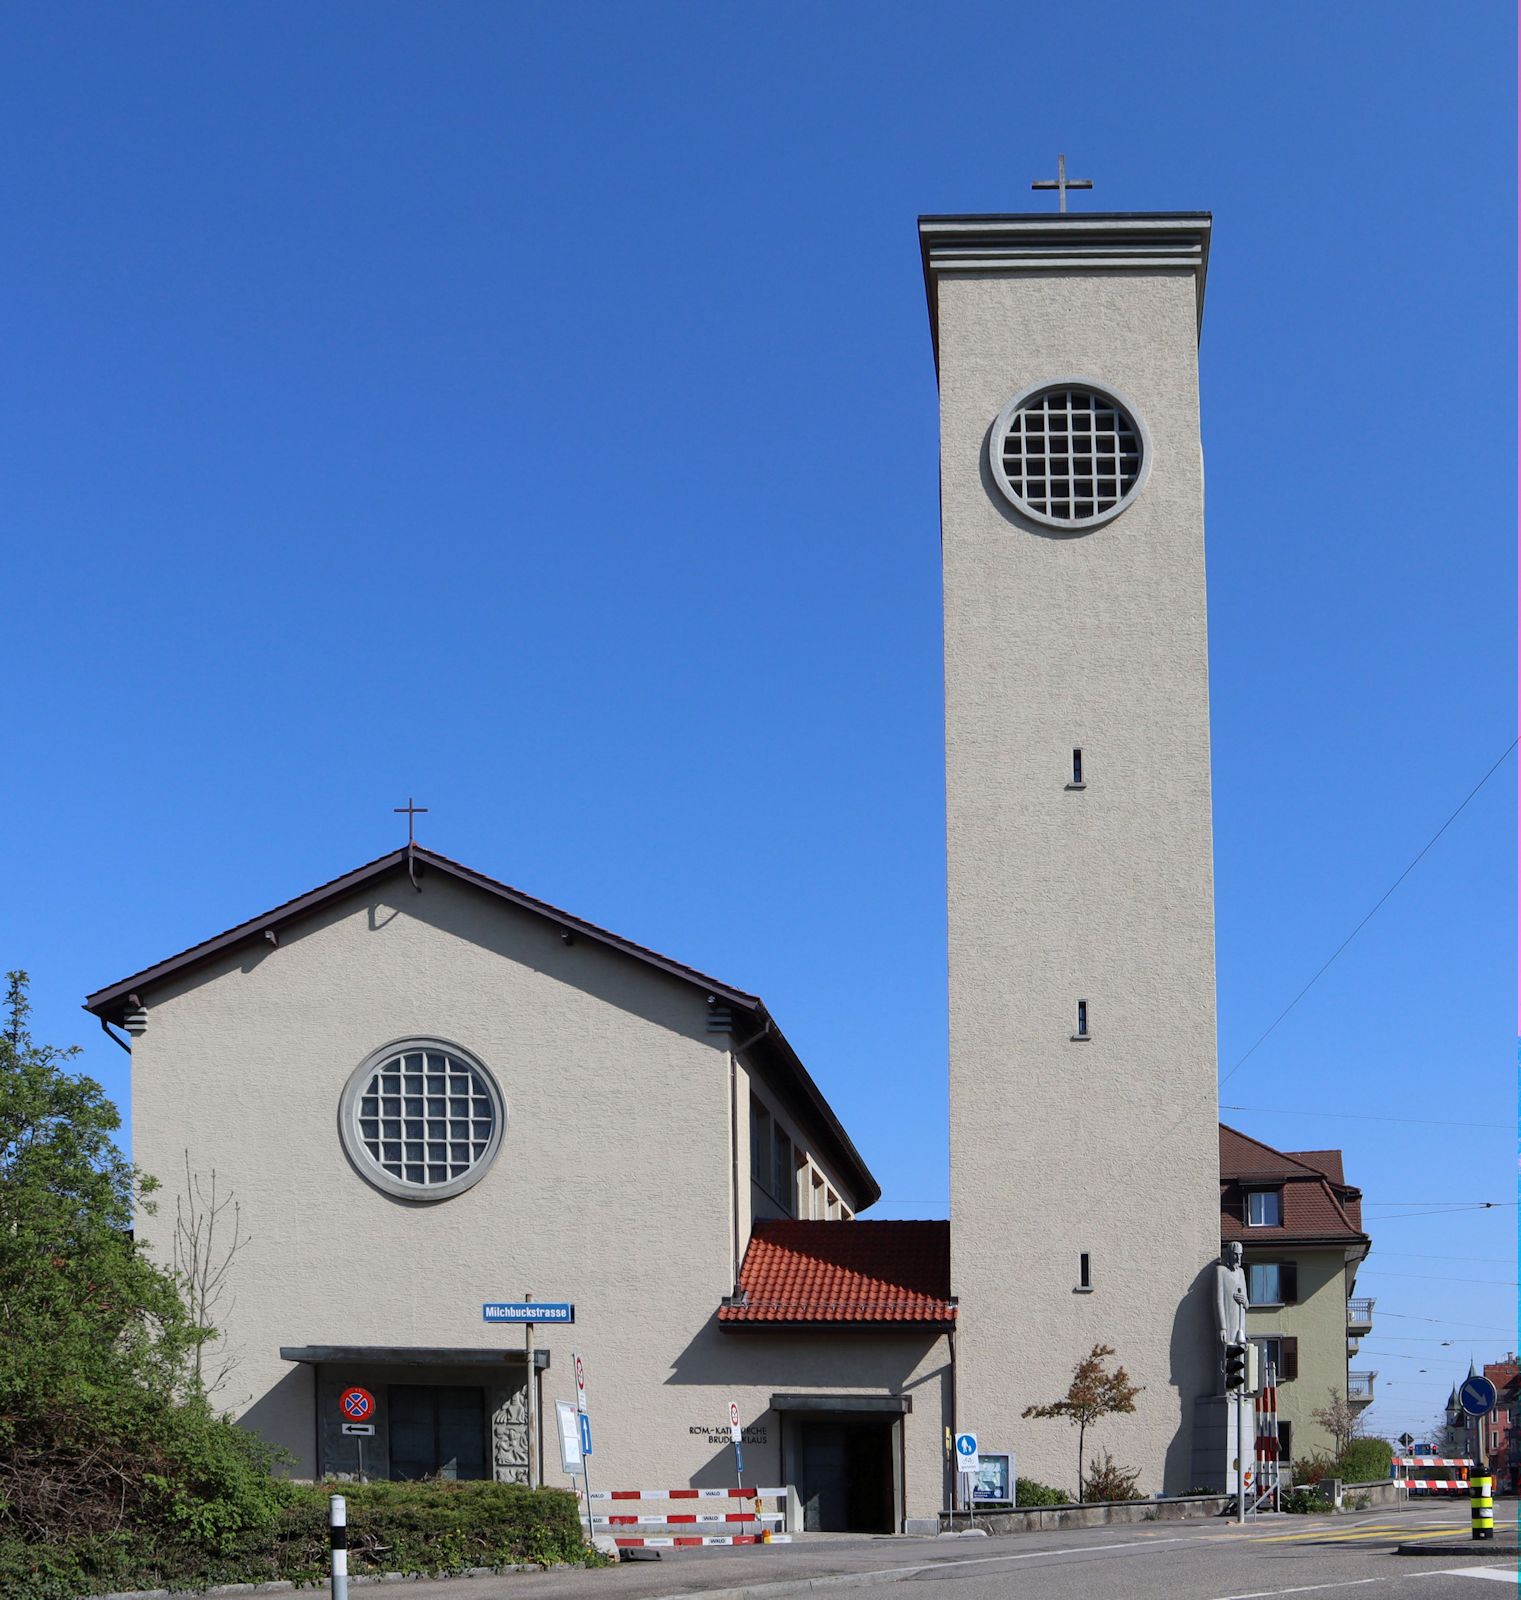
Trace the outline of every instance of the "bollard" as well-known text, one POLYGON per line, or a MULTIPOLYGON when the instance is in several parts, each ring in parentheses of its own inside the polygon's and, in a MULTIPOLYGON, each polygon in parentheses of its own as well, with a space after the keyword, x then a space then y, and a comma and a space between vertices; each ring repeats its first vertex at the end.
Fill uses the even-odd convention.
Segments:
POLYGON ((346 1504, 343 1495, 330 1495, 329 1521, 331 1560, 331 1600, 347 1600, 348 1582, 346 1504))
POLYGON ((1472 1476, 1470 1480, 1472 1535, 1473 1540, 1493 1540, 1494 1534, 1493 1499, 1492 1495, 1493 1478, 1489 1476, 1472 1476))

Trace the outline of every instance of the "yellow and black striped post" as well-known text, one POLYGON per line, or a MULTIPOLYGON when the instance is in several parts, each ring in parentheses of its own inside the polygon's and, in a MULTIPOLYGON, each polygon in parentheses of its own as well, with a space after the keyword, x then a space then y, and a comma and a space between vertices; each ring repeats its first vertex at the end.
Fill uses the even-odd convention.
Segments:
POLYGON ((1493 1477, 1474 1475, 1470 1479, 1472 1534, 1473 1540, 1492 1540, 1494 1535, 1493 1495, 1493 1477))

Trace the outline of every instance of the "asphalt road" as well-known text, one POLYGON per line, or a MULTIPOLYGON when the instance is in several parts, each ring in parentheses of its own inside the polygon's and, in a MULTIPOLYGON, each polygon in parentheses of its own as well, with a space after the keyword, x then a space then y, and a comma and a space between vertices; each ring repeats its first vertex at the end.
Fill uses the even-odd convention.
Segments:
MULTIPOLYGON (((664 1561, 607 1569, 407 1584, 408 1600, 670 1600, 705 1594, 734 1600, 780 1600, 789 1592, 884 1600, 909 1600, 913 1593, 954 1596, 954 1600, 1266 1600, 1294 1596, 1358 1599, 1354 1592, 1403 1600, 1478 1600, 1517 1589, 1516 1561, 1474 1555, 1410 1557, 1393 1554, 1396 1543, 1467 1539, 1469 1509, 1461 1505, 1426 1505, 1335 1517, 1278 1517, 1247 1525, 1186 1522, 991 1538, 925 1540, 805 1537, 785 1546, 667 1552, 664 1561)), ((1514 1504, 1497 1508, 1497 1523, 1514 1518, 1514 1504)), ((388 1590, 355 1587, 353 1600, 388 1590)))

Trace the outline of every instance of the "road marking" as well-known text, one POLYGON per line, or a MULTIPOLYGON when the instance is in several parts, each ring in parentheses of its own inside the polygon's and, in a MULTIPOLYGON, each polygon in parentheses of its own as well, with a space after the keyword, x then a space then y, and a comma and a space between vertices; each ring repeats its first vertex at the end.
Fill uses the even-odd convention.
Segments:
POLYGON ((1359 1586, 1387 1581, 1384 1576, 1357 1580, 1345 1580, 1332 1583, 1288 1588, 1270 1591, 1261 1591, 1218 1597, 1218 1600, 1269 1600, 1269 1597, 1307 1593, 1344 1587, 1359 1586))
POLYGON ((1513 1568, 1485 1567, 1468 1567, 1464 1568, 1446 1569, 1440 1573, 1418 1574, 1422 1576, 1452 1575, 1512 1583, 1516 1581, 1516 1574, 1513 1568))
MULTIPOLYGON (((958 1558, 883 1569, 864 1569, 852 1572, 830 1574, 793 1581, 785 1580, 754 1585, 755 1591, 777 1594, 820 1590, 833 1587, 864 1587, 876 1582, 896 1582, 908 1577, 937 1575, 952 1569, 986 1564, 1075 1555, 1093 1556, 1121 1550, 1151 1549, 1166 1545, 1212 1543, 1212 1537, 1170 1536, 1109 1543, 1086 1544, 1065 1549, 1046 1549, 974 1558, 958 1558)), ((653 1597, 653 1600, 691 1600, 690 1591, 653 1597)))

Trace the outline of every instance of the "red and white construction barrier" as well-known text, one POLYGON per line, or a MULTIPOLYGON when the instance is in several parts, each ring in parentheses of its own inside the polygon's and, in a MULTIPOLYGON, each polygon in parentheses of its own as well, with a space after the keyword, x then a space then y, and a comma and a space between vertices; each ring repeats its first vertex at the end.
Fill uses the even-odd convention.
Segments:
POLYGON ((1255 1511, 1266 1501, 1272 1500, 1271 1509, 1278 1509, 1281 1475, 1276 1373, 1269 1364, 1266 1378, 1254 1401, 1255 1442, 1254 1453, 1257 1467, 1256 1482, 1252 1504, 1255 1511))
POLYGON ((1469 1487, 1468 1476, 1474 1464, 1467 1458, 1446 1458, 1431 1456, 1397 1457, 1393 1460, 1394 1480, 1398 1486, 1414 1491, 1431 1492, 1466 1493, 1469 1487), (1436 1477, 1410 1477, 1410 1469, 1437 1468, 1458 1469, 1457 1475, 1450 1472, 1436 1477))
MULTIPOLYGON (((785 1511, 766 1512, 756 1509, 753 1502, 765 1499, 786 1501, 786 1488, 729 1488, 635 1489, 592 1492, 587 1498, 594 1502, 639 1501, 739 1500, 752 1502, 750 1509, 734 1512, 672 1512, 660 1514, 614 1514, 592 1515, 589 1519, 593 1528, 632 1527, 682 1527, 696 1525, 746 1524, 751 1526, 786 1523, 785 1511)), ((790 1542, 790 1536, 765 1527, 761 1531, 729 1534, 680 1534, 614 1537, 616 1546, 661 1548, 790 1542)))

